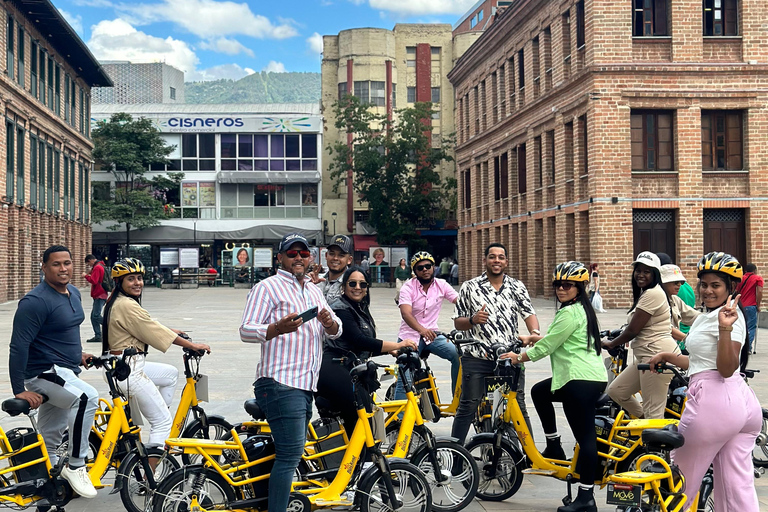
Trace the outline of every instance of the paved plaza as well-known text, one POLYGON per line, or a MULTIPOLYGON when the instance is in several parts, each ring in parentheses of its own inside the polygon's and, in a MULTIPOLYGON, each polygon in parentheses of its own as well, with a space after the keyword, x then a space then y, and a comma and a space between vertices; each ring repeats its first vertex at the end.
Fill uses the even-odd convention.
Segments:
MULTIPOLYGON (((242 408, 243 401, 252 397, 252 385, 256 364, 260 356, 260 346, 241 343, 238 328, 248 289, 202 287, 198 289, 177 290, 146 288, 142 303, 155 319, 170 327, 183 329, 196 341, 208 343, 214 352, 202 360, 202 369, 209 377, 210 403, 203 405, 208 413, 222 415, 233 424, 248 418, 242 408)), ((566 491, 566 483, 543 477, 526 475, 523 485, 514 497, 502 503, 476 501, 467 508, 468 512, 499 510, 555 511, 566 491)), ((399 312, 394 303, 395 289, 373 288, 372 293, 372 310, 379 337, 388 340, 396 339, 400 321, 399 312)), ((122 508, 119 497, 104 489, 95 500, 77 499, 66 508, 71 512, 108 510, 108 506, 122 508)), ((17 302, 0 304, 0 339, 6 340, 0 350, 0 361, 7 361, 13 318, 17 302)), ((527 391, 535 383, 551 375, 549 361, 527 364, 527 391)), ((626 310, 610 310, 599 315, 602 329, 615 328, 625 323, 626 310)), ((444 395, 450 384, 449 368, 445 361, 432 357, 430 361, 444 395)), ((155 350, 150 352, 149 359, 182 367, 181 349, 174 346, 165 355, 155 350)), ((546 300, 534 300, 543 331, 552 320, 555 311, 553 302, 546 300)), ((768 332, 762 328, 758 338, 766 344, 752 360, 750 367, 765 370, 768 359, 768 332)), ((751 383, 763 405, 768 403, 768 371, 757 375, 751 383)), ((557 407, 559 428, 567 454, 573 447, 573 439, 561 409, 557 407)), ((83 379, 95 386, 106 398, 107 386, 99 370, 83 371, 83 379)), ((92 302, 86 289, 82 289, 86 318, 81 328, 82 340, 94 336, 88 319, 92 302)), ((442 330, 451 330, 453 306, 445 302, 439 324, 442 330)), ((768 511, 768 476, 756 481, 761 504, 768 511)), ((4 363, 0 368, 0 387, 7 398, 11 396, 7 367, 4 363)), ((543 446, 543 434, 530 398, 528 403, 536 437, 543 446)), ((429 426, 437 435, 449 435, 452 420, 448 419, 429 426)), ((614 511, 614 507, 605 504, 605 490, 596 490, 600 512, 614 511)), ((8 428, 28 423, 24 420, 7 418, 3 413, 2 426, 8 428)), ((84 346, 86 351, 98 353, 100 346, 84 346)), ((175 395, 178 402, 181 384, 175 395)))

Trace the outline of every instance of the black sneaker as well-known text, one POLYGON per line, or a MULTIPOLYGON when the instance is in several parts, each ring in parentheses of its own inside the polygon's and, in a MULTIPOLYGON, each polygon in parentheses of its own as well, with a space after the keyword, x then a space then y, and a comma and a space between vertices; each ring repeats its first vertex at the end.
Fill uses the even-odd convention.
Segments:
POLYGON ((85 341, 88 343, 102 343, 102 339, 100 336, 96 336, 92 338, 85 341))

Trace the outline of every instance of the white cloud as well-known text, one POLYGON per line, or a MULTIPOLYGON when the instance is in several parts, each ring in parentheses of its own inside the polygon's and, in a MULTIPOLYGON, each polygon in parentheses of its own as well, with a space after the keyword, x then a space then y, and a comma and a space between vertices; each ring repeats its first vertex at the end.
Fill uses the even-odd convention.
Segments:
POLYGON ((316 54, 321 55, 323 51, 323 38, 318 32, 314 32, 310 37, 306 39, 307 46, 308 46, 311 52, 316 54))
POLYGON ((246 47, 238 41, 234 39, 222 37, 211 41, 203 41, 198 45, 200 48, 230 55, 236 55, 242 53, 254 57, 254 52, 250 49, 246 47))
POLYGON ((286 70, 284 63, 274 61, 270 61, 267 66, 266 66, 261 70, 264 72, 286 73, 286 70))
POLYGON ((111 1, 107 0, 73 0, 73 4, 77 6, 93 7, 102 8, 114 7, 114 5, 111 1))
POLYGON ((62 9, 58 9, 61 14, 73 29, 74 29, 76 33, 82 36, 83 32, 82 17, 81 15, 74 15, 62 9))
POLYGON ((231 1, 201 0, 164 0, 153 4, 120 4, 119 10, 132 16, 132 20, 139 24, 146 24, 160 22, 171 22, 206 40, 224 36, 241 35, 262 39, 284 39, 299 35, 292 23, 287 20, 281 24, 275 25, 265 16, 254 14, 246 3, 238 3, 231 1))
POLYGON ((155 62, 164 62, 188 73, 194 72, 199 61, 195 53, 186 42, 168 37, 164 39, 139 31, 126 21, 121 19, 103 20, 91 27, 91 37, 87 44, 98 60, 126 60, 138 63, 155 62))
POLYGON ((247 67, 243 70, 248 74, 246 75, 251 75, 256 73, 256 71, 254 69, 247 67))
MULTIPOLYGON (((476 2, 476 0, 367 0, 371 8, 398 14, 411 16, 429 14, 463 14, 469 10, 476 2)), ((360 4, 362 0, 351 0, 355 3, 360 4)))
POLYGON ((254 71, 247 68, 244 69, 236 64, 232 63, 230 64, 224 64, 185 74, 185 81, 189 82, 194 81, 208 81, 222 79, 238 80, 252 73, 248 71, 254 71))

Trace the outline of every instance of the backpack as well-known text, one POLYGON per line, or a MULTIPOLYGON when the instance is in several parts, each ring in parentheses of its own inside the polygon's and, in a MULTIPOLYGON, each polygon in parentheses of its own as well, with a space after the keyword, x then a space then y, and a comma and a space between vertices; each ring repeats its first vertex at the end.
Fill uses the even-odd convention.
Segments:
POLYGON ((104 268, 104 272, 101 283, 102 288, 108 293, 112 292, 114 288, 114 282, 111 277, 111 268, 106 267, 106 265, 102 262, 100 262, 103 268, 104 268))

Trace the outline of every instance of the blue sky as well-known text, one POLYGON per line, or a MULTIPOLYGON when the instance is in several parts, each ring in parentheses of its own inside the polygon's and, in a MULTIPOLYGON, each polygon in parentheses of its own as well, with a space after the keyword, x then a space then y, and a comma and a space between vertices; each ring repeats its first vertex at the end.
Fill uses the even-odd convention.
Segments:
POLYGON ((99 60, 129 60, 135 62, 165 62, 185 71, 187 81, 226 78, 236 79, 258 71, 320 71, 321 36, 335 34, 344 29, 360 27, 392 28, 396 22, 454 23, 478 0, 250 0, 246 2, 215 0, 52 0, 99 60))

